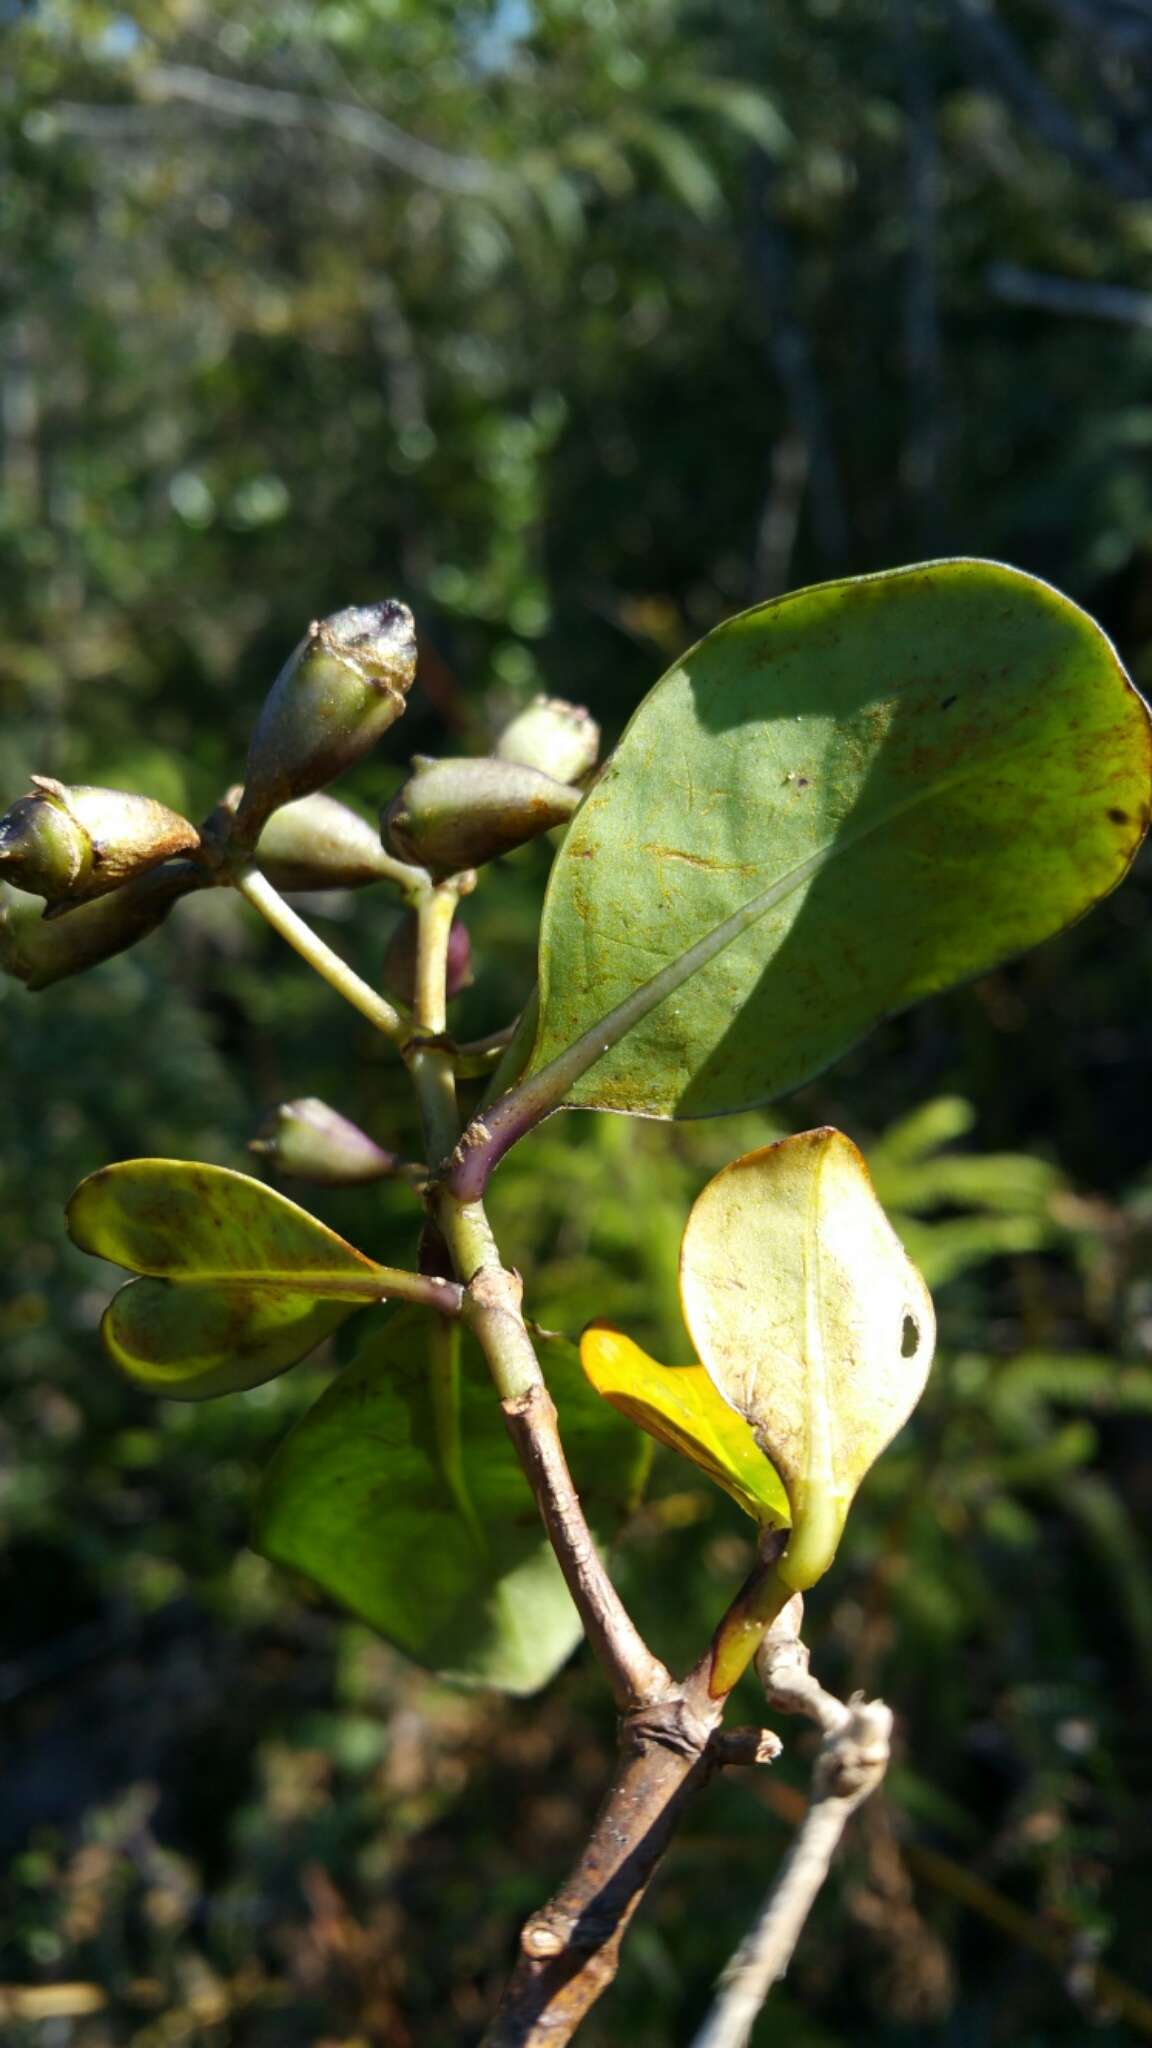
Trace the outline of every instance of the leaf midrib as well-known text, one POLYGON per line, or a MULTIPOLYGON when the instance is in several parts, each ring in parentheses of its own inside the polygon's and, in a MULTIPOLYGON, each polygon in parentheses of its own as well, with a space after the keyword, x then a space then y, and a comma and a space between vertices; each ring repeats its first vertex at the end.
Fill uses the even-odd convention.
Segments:
MULTIPOLYGON (((781 876, 718 923, 605 1014, 543 1067, 537 1068, 514 1093, 522 1100, 532 1088, 554 1095, 565 1069, 569 1069, 568 1089, 648 1015, 772 910, 841 854, 846 853, 921 804, 988 771, 985 763, 968 763, 953 775, 916 790, 852 832, 844 832, 781 876)), ((998 761, 1035 750, 1036 742, 1032 737, 998 755, 998 761)), ((546 1017, 551 990, 542 988, 541 1019, 546 1017)))
POLYGON ((233 1269, 189 1273, 131 1268, 134 1277, 184 1289, 217 1289, 241 1288, 247 1291, 311 1293, 328 1298, 339 1296, 375 1298, 389 1277, 384 1269, 371 1268, 361 1273, 330 1273, 324 1270, 296 1272, 265 1269, 257 1273, 233 1269))

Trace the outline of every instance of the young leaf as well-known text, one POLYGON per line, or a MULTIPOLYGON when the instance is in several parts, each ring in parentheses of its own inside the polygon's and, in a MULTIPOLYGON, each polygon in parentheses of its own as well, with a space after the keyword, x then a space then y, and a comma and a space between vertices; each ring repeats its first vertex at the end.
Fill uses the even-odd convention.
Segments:
POLYGON ((566 1089, 567 1104, 658 1116, 714 1115, 752 1106, 799 1085, 884 1017, 1038 943, 1075 920, 1121 880, 1146 830, 1152 762, 1148 713, 1103 634, 1080 609, 1038 580, 1000 565, 958 559, 804 590, 733 618, 689 651, 649 694, 571 826, 552 870, 540 941, 540 1020, 527 1074, 531 1077, 587 1036, 586 1056, 566 1089), (626 1033, 598 1029, 619 1005, 629 1005, 626 1033))
POLYGON ((182 1399, 200 1399, 261 1384, 301 1358, 360 1306, 387 1293, 383 1271, 308 1213, 259 1181, 225 1168, 177 1161, 144 1159, 115 1164, 91 1175, 78 1187, 68 1207, 68 1229, 78 1247, 144 1276, 123 1286, 106 1310, 101 1331, 110 1356, 130 1377, 150 1390, 182 1399))
POLYGON ((853 1143, 836 1130, 822 1129, 780 1141, 734 1162, 709 1182, 690 1213, 681 1248, 681 1296, 687 1324, 699 1357, 725 1400, 745 1419, 784 1485, 791 1505, 793 1533, 777 1573, 798 1591, 813 1584, 831 1564, 852 1499, 866 1471, 909 1416, 923 1389, 933 1354, 935 1324, 931 1298, 877 1202, 865 1163, 853 1143))
POLYGON ((766 1527, 785 1528, 790 1522, 788 1499, 779 1478, 759 1448, 749 1426, 721 1396, 703 1366, 667 1368, 651 1358, 629 1338, 605 1322, 589 1325, 580 1339, 580 1357, 585 1373, 600 1395, 652 1437, 694 1463, 731 1496, 744 1511, 766 1527))
MULTIPOLYGON (((257 1505, 254 1542, 273 1561, 302 1572, 419 1662, 450 1678, 526 1695, 546 1683, 580 1639, 580 1625, 504 1426, 501 1410, 473 1339, 463 1336, 458 1470, 445 1471, 429 1366, 429 1321, 417 1310, 403 1310, 390 1318, 291 1433, 266 1472, 257 1505), (460 1488, 464 1487, 472 1513, 461 1512, 460 1488)), ((641 1442, 588 1389, 573 1355, 555 1358, 550 1346, 548 1375, 572 1469, 590 1523, 600 1536, 612 1535, 623 1511, 632 1505, 642 1456, 641 1442)))

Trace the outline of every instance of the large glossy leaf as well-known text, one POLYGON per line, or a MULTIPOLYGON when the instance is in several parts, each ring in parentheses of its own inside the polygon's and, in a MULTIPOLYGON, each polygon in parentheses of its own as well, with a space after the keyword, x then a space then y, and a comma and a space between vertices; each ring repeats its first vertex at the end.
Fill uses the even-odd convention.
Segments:
MULTIPOLYGON (((581 1629, 506 1430, 489 1375, 470 1337, 463 1338, 458 1456, 446 1470, 430 1367, 430 1318, 416 1310, 394 1313, 290 1435, 265 1475, 257 1508, 254 1540, 264 1555, 304 1573, 417 1661, 455 1679, 527 1694, 545 1683, 576 1645, 581 1629)), ((590 1391, 569 1348, 549 1347, 548 1375, 570 1464, 591 1524, 601 1538, 610 1536, 633 1499, 642 1467, 642 1440, 590 1391)))
POLYGON ((541 935, 539 1024, 528 1072, 544 1067, 657 976, 697 968, 569 1086, 568 1103, 660 1116, 710 1115, 750 1106, 797 1086, 887 1014, 982 971, 1062 929, 1120 881, 1147 827, 1151 762, 1148 714, 1103 634, 1082 611, 1038 580, 997 564, 954 560, 801 591, 732 619, 689 651, 648 695, 572 825, 552 871, 541 935), (701 945, 706 961, 684 962, 687 949, 701 945))
POLYGON ((144 1276, 123 1286, 105 1312, 101 1331, 111 1357, 129 1376, 152 1391, 183 1399, 200 1399, 261 1384, 301 1358, 361 1305, 381 1298, 380 1269, 307 1212, 261 1182, 226 1168, 180 1161, 141 1159, 105 1167, 81 1183, 68 1206, 68 1227, 77 1246, 144 1276))
POLYGON ((614 1407, 658 1441, 692 1461, 764 1527, 783 1528, 791 1521, 788 1500, 779 1478, 760 1449, 747 1422, 722 1397, 705 1369, 699 1365, 669 1368, 652 1359, 626 1335, 605 1322, 587 1327, 580 1340, 580 1360, 593 1387, 614 1407))
POLYGON ((912 1411, 923 1389, 933 1354, 935 1327, 931 1298, 876 1199, 866 1165, 856 1147, 839 1131, 824 1128, 781 1141, 732 1163, 709 1183, 690 1212, 681 1249, 681 1294, 686 1321, 699 1357, 722 1396, 746 1421, 786 1487, 794 1530, 778 1572, 787 1584, 802 1590, 823 1574, 835 1553, 848 1509, 863 1476, 912 1411))

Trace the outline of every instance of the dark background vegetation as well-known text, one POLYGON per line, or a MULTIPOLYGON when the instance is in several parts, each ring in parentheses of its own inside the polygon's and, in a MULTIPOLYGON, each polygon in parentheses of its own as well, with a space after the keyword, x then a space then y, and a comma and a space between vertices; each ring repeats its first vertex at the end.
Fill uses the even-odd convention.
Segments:
MULTIPOLYGON (((611 736, 674 653, 733 609, 801 583, 953 551, 999 556, 1054 580, 1103 619, 1137 678, 1152 683, 1152 16, 1145 0, 614 0, 320 0, 320 4, 2 0, 0 22, 0 739, 6 800, 32 771, 145 789, 199 816, 238 769, 254 705, 310 616, 392 592, 412 602, 424 636, 423 690, 351 793, 378 802, 410 752, 482 745, 489 717, 544 687, 590 704, 611 736)), ((15 2048, 448 2047, 477 2039, 523 1916, 573 1855, 608 1765, 611 1712, 583 1656, 536 1702, 449 1692, 244 1548, 253 1476, 333 1361, 204 1408, 150 1403, 113 1379, 94 1328, 111 1278, 64 1242, 61 1205, 80 1176, 143 1151, 233 1163, 272 1102, 316 1092, 408 1148, 417 1141, 392 1067, 366 1031, 229 898, 205 896, 139 951, 39 997, 0 987, 0 1226, 3 1848, 2 2027, 15 2048)), ((756 2038, 804 2048, 1118 2045, 1147 2037, 1152 1671, 1152 1129, 1148 1112, 1152 870, 1144 863, 1112 902, 1043 953, 886 1028, 771 1119, 673 1130, 581 1117, 551 1123, 503 1169, 495 1208, 538 1315, 568 1329, 608 1312, 673 1361, 686 1357, 671 1285, 682 1215, 710 1169, 770 1130, 835 1120, 875 1153, 881 1190, 939 1294, 942 1352, 924 1408, 867 1486, 836 1569, 811 1602, 811 1639, 826 1682, 880 1690, 900 1711, 903 1747, 756 2038), (1093 1988, 1100 1960, 1130 1987, 1093 1988)), ((796 1733, 770 1782, 738 1774, 703 1799, 631 1939, 622 1976, 587 2042, 677 2048, 786 1843, 807 1754, 796 1733)), ((747 1560, 745 1524, 725 1499, 664 1458, 619 1570, 657 1648, 694 1655, 747 1560)), ((542 855, 505 862, 472 909, 478 968, 463 1027, 500 1025, 529 988, 542 855)), ((339 1195, 317 1206, 366 1246, 410 1257, 404 1200, 339 1195)), ((323 927, 371 973, 394 914, 376 895, 327 903, 323 927)))

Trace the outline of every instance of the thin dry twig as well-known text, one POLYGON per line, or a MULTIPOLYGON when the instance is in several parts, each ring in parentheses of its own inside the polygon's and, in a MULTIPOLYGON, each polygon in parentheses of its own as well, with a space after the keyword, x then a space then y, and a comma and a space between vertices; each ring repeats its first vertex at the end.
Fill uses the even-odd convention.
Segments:
POLYGON ((798 1835, 782 1865, 758 1921, 725 1970, 714 2006, 692 2048, 745 2048, 769 1989, 787 1970, 809 1912, 825 1880, 848 1819, 881 1782, 889 1759, 892 1713, 882 1702, 854 1699, 845 1704, 823 1689, 808 1670, 808 1653, 799 1635, 804 1603, 797 1595, 770 1630, 756 1661, 771 1704, 784 1712, 804 1714, 819 1726, 824 1738, 814 1766, 810 1806, 798 1835))

